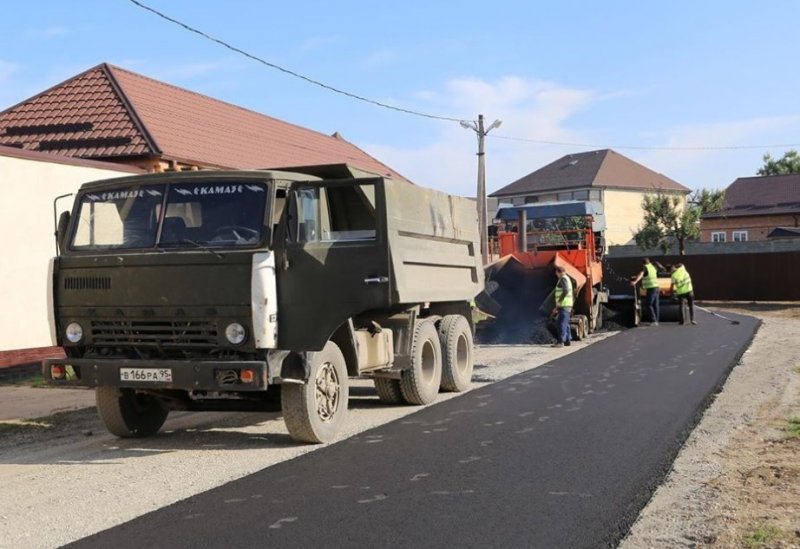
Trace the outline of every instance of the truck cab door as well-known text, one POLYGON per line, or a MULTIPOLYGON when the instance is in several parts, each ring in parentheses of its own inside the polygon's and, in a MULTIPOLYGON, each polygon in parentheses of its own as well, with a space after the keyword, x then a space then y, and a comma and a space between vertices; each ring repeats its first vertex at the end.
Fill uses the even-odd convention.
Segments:
POLYGON ((349 318, 369 310, 384 308, 390 304, 391 275, 387 239, 385 201, 383 179, 376 178, 325 182, 296 183, 290 187, 277 241, 278 343, 281 349, 300 351, 320 350, 335 330, 349 318))

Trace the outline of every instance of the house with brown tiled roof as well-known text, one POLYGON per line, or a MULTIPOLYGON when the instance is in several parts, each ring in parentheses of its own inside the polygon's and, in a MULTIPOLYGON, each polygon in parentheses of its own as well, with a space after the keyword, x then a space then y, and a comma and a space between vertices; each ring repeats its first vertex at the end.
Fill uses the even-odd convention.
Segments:
POLYGON ((726 242, 759 241, 775 238, 800 238, 800 174, 786 175, 760 176, 738 178, 726 189, 724 205, 721 210, 705 214, 701 220, 701 242, 726 242))
POLYGON ((0 145, 73 157, 123 163, 150 171, 227 168, 251 169, 347 163, 363 170, 383 175, 398 176, 393 170, 337 134, 327 135, 150 78, 104 62, 0 113, 0 145))
POLYGON ((585 201, 592 200, 603 204, 607 227, 605 235, 607 245, 622 245, 632 243, 633 236, 643 222, 642 202, 645 195, 659 193, 681 197, 684 203, 690 189, 671 179, 609 149, 567 155, 517 180, 494 192, 490 196, 502 202, 518 205, 530 203, 575 200, 585 201))

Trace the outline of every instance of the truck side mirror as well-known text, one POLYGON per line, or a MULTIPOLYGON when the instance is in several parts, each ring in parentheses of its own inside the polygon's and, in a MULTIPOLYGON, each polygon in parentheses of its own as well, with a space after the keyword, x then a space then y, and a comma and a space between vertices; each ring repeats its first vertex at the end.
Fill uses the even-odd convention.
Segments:
POLYGON ((56 235, 57 244, 59 253, 63 253, 65 249, 66 244, 65 240, 70 218, 70 211, 65 211, 60 214, 57 226, 56 235))

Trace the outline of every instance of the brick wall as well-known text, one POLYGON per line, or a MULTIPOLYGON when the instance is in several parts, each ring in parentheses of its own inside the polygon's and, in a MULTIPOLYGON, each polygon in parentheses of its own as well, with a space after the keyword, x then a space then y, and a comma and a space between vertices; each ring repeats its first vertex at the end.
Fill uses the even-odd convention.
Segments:
POLYGON ((38 363, 47 358, 64 358, 63 350, 59 347, 45 347, 43 348, 35 348, 7 351, 0 351, 0 368, 4 368, 34 363, 38 363))
POLYGON ((733 230, 743 230, 748 231, 748 241, 755 241, 766 240, 769 233, 777 227, 797 227, 800 222, 800 215, 768 215, 764 216, 749 216, 701 219, 701 242, 712 242, 711 232, 725 231, 727 243, 733 241, 733 230))

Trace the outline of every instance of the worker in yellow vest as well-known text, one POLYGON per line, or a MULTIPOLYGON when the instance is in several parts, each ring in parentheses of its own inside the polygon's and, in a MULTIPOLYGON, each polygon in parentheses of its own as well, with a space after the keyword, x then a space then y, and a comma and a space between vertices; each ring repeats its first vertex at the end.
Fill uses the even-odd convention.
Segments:
POLYGON ((556 316, 557 326, 558 341, 552 345, 555 347, 566 346, 571 346, 570 318, 574 302, 574 297, 573 284, 571 278, 567 275, 564 266, 557 265, 555 269, 558 280, 555 290, 555 307, 553 312, 556 316))
POLYGON ((656 326, 659 324, 660 313, 659 300, 659 292, 660 294, 656 264, 663 270, 663 266, 657 263, 654 264, 649 258, 645 257, 643 260, 643 266, 642 270, 631 282, 631 286, 635 287, 641 280, 643 288, 646 290, 646 304, 650 313, 651 325, 656 326))
POLYGON ((680 300, 682 308, 684 298, 688 301, 691 324, 697 324, 694 317, 694 297, 691 277, 685 267, 682 263, 677 263, 671 267, 671 287, 673 294, 680 300))

